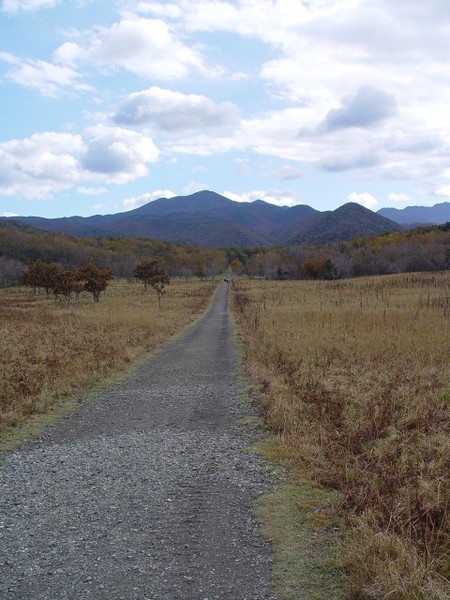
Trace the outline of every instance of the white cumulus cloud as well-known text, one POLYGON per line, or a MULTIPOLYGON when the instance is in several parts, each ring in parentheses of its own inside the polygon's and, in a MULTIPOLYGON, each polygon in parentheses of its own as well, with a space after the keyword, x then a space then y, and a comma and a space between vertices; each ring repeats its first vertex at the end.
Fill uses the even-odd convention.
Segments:
POLYGON ((353 202, 360 204, 369 209, 372 209, 377 203, 377 199, 368 192, 356 193, 358 192, 353 192, 348 195, 348 201, 353 202))
POLYGON ((20 59, 13 54, 8 52, 0 52, 0 61, 5 62, 11 64, 20 64, 20 59))
POLYGON ((410 201, 411 199, 409 195, 405 193, 390 193, 388 197, 389 200, 393 202, 405 203, 410 201))
POLYGON ((20 63, 7 74, 8 79, 14 83, 27 87, 35 89, 44 96, 56 97, 62 88, 70 88, 87 91, 93 88, 78 82, 80 75, 78 71, 67 65, 59 65, 37 59, 26 59, 22 61, 16 60, 20 63))
POLYGON ((450 198, 450 185, 445 185, 437 188, 434 193, 435 196, 440 197, 446 198, 450 198))
POLYGON ((238 194, 227 190, 223 192, 223 195, 231 200, 239 202, 252 202, 256 200, 262 200, 266 202, 280 206, 292 206, 298 203, 294 192, 289 190, 282 190, 273 189, 269 190, 255 190, 238 194))
MULTIPOLYGON (((251 49, 254 40, 269 47, 273 58, 260 64, 259 79, 267 84, 266 92, 276 99, 287 99, 294 108, 253 115, 242 123, 240 142, 259 153, 295 160, 331 172, 357 169, 385 179, 394 179, 442 176, 449 151, 450 129, 447 118, 450 95, 448 30, 450 26, 449 2, 433 0, 431 4, 397 0, 307 0, 273 0, 269 2, 212 0, 180 0, 180 2, 132 2, 137 13, 164 17, 176 28, 192 35, 198 32, 223 32, 243 38, 251 49), (321 138, 326 133, 326 144, 321 138)), ((193 152, 197 145, 200 154, 211 154, 215 140, 181 140, 177 147, 182 152, 193 152)), ((224 146, 224 140, 219 138, 219 152, 224 146)))
POLYGON ((130 94, 125 101, 121 103, 115 116, 116 123, 129 125, 152 124, 165 132, 180 132, 199 129, 212 129, 239 124, 239 109, 232 102, 225 102, 217 104, 205 96, 194 94, 185 94, 161 88, 155 86, 143 91, 130 94))
POLYGON ((121 67, 140 76, 168 80, 185 77, 191 70, 198 70, 203 71, 204 67, 202 58, 198 51, 188 46, 177 38, 171 31, 166 23, 160 19, 136 18, 124 18, 119 22, 115 23, 108 28, 102 27, 95 30, 90 41, 83 46, 72 41, 68 47, 65 43, 55 52, 58 58, 68 57, 72 60, 89 63, 101 67, 114 68, 121 67))
POLYGON ((392 95, 371 86, 361 86, 355 95, 343 99, 342 104, 340 108, 331 109, 327 114, 325 119, 318 127, 318 131, 324 132, 343 129, 351 127, 357 127, 364 128, 375 124, 395 114, 396 108, 396 101, 392 95))
POLYGON ((81 170, 78 158, 85 148, 81 136, 64 133, 45 132, 35 134, 25 140, 11 140, 0 144, 0 193, 7 196, 14 196, 30 198, 38 198, 50 196, 55 192, 71 188, 81 178, 81 170))
POLYGON ((0 195, 33 198, 52 197, 55 193, 78 186, 78 192, 86 194, 103 193, 104 187, 83 186, 87 183, 108 183, 121 184, 147 174, 147 164, 155 162, 160 154, 150 137, 132 131, 100 125, 87 131, 84 136, 67 133, 43 132, 22 140, 11 140, 0 143, 0 195))
POLYGON ((175 197, 176 194, 170 190, 166 189, 159 189, 152 192, 142 194, 136 197, 130 197, 124 200, 122 204, 125 210, 130 210, 141 206, 158 199, 163 198, 170 198, 175 197))
POLYGON ((104 125, 99 125, 87 131, 90 138, 86 151, 81 157, 81 166, 101 180, 113 183, 123 183, 147 174, 147 164, 155 162, 159 156, 159 151, 150 137, 129 130, 116 127, 108 127, 104 125))
MULTIPOLYGON (((179 160, 175 176, 191 172, 193 161, 183 155, 211 157, 230 152, 243 157, 252 154, 246 189, 257 190, 261 184, 249 181, 256 171, 255 155, 275 158, 260 176, 277 177, 281 187, 303 177, 302 189, 310 184, 310 177, 339 183, 337 174, 351 172, 356 182, 403 181, 387 189, 399 189, 405 180, 417 182, 410 190, 427 190, 430 196, 449 198, 450 122, 447 115, 450 104, 449 44, 450 8, 448 0, 413 1, 409 0, 199 0, 123 0, 98 14, 90 0, 76 0, 64 4, 70 10, 85 4, 74 24, 86 29, 67 29, 67 17, 55 25, 42 46, 46 30, 28 38, 27 57, 16 56, 18 44, 25 38, 8 31, 0 57, 5 98, 13 84, 40 92, 33 127, 40 131, 39 111, 46 110, 46 123, 50 122, 53 99, 70 92, 70 103, 55 110, 55 128, 70 122, 73 131, 83 129, 76 116, 104 125, 81 133, 78 145, 60 147, 61 134, 49 133, 57 144, 39 146, 37 137, 0 143, 0 188, 7 195, 50 195, 74 185, 79 189, 129 181, 146 174, 159 155, 153 136, 160 135, 165 164, 179 160), (96 94, 72 94, 92 89, 86 83, 96 84, 96 94), (26 147, 31 150, 27 160, 18 156, 26 147), (118 95, 125 100, 117 106, 118 95)), ((61 4, 64 0, 0 0, 0 10, 7 27, 30 27, 36 16, 30 12, 61 4)), ((370 207, 377 205, 374 195, 353 192, 355 201, 370 207)), ((407 202, 411 200, 401 193, 390 195, 390 202, 407 202)), ((272 190, 270 199, 283 203, 281 190, 272 190)), ((214 165, 208 160, 208 176, 214 186, 214 165)), ((169 183, 155 179, 155 186, 165 187, 169 183)), ((257 192, 236 195, 244 199, 257 192)), ((19 101, 16 118, 21 119, 19 101)), ((62 10, 53 13, 61 20, 62 10)))
POLYGON ((194 180, 190 181, 187 185, 183 187, 183 192, 186 194, 192 194, 196 192, 202 191, 208 188, 208 184, 207 183, 199 182, 194 180))

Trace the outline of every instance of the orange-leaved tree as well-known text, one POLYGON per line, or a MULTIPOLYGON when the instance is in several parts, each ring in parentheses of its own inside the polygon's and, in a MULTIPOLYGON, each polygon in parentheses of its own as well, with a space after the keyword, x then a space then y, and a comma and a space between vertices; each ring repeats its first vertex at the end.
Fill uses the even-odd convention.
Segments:
POLYGON ((25 285, 30 285, 33 289, 33 293, 36 294, 36 288, 44 288, 47 294, 49 294, 51 289, 53 289, 56 279, 58 273, 61 269, 61 267, 55 263, 45 263, 39 259, 28 263, 26 271, 23 276, 23 281, 25 285))
POLYGON ((66 269, 60 269, 57 274, 53 286, 53 292, 55 296, 55 302, 60 294, 66 299, 67 307, 70 308, 71 302, 72 294, 75 290, 77 279, 74 270, 66 269))
POLYGON ((326 261, 319 258, 313 257, 309 257, 304 260, 301 267, 301 272, 303 276, 312 279, 317 279, 322 276, 323 276, 326 271, 326 261))
POLYGON ((95 302, 99 302, 100 293, 106 289, 109 280, 113 278, 113 273, 111 269, 102 270, 92 263, 88 263, 77 270, 77 275, 79 279, 84 281, 84 289, 92 294, 95 302))
POLYGON ((169 284, 170 280, 168 276, 159 265, 156 260, 150 261, 146 260, 137 265, 134 271, 134 276, 142 281, 146 292, 149 284, 154 289, 157 296, 159 309, 161 308, 161 299, 165 292, 165 286, 169 284))

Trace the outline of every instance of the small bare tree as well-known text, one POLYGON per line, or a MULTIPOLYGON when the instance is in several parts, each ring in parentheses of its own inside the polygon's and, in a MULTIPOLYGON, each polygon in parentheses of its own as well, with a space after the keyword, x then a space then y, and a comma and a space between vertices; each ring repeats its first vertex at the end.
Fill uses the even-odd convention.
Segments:
POLYGON ((154 289, 158 299, 158 305, 160 311, 161 309, 161 301, 162 297, 165 293, 165 286, 170 283, 169 277, 165 273, 161 272, 162 273, 156 274, 149 280, 149 283, 154 289))

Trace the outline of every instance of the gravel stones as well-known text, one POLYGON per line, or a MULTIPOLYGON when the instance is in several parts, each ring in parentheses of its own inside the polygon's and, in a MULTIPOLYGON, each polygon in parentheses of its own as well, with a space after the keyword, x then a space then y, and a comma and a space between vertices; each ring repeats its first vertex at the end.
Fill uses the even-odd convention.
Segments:
POLYGON ((228 289, 222 284, 207 315, 177 341, 164 347, 161 352, 124 382, 111 387, 48 430, 44 436, 3 457, 1 469, 0 509, 0 598, 7 600, 112 599, 169 600, 267 600, 276 598, 268 581, 271 565, 268 549, 258 535, 258 527, 252 517, 254 502, 271 485, 258 457, 243 451, 254 435, 238 425, 240 385, 236 375, 236 350, 231 340, 232 329, 228 313, 228 289))

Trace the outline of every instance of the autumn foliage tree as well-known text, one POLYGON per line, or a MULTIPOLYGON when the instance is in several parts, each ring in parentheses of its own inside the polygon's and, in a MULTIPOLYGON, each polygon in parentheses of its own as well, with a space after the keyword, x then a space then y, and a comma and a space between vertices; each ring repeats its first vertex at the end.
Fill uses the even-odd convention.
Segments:
POLYGON ((61 268, 58 264, 53 262, 45 265, 45 268, 43 274, 42 282, 42 286, 45 290, 48 296, 49 295, 55 283, 58 274, 61 268))
POLYGON ((37 289, 40 285, 42 270, 41 265, 45 264, 40 260, 35 260, 37 261, 27 263, 27 270, 23 276, 23 281, 25 285, 30 285, 33 289, 33 294, 36 294, 37 289))
POLYGON ((304 260, 301 267, 301 272, 303 276, 308 278, 315 279, 319 278, 323 274, 325 270, 325 261, 321 259, 313 257, 311 257, 304 260))
POLYGON ((309 257, 304 260, 301 266, 301 272, 304 277, 312 279, 332 279, 336 278, 337 271, 335 266, 330 259, 325 260, 317 257, 309 257))
POLYGON ((157 261, 153 260, 154 261, 143 261, 137 265, 134 271, 134 276, 142 281, 143 281, 145 290, 147 292, 149 284, 154 289, 158 299, 159 309, 161 306, 161 299, 165 292, 165 286, 169 284, 170 280, 168 276, 159 265, 157 261))
POLYGON ((113 278, 113 273, 111 269, 102 270, 92 263, 89 263, 77 269, 79 280, 84 280, 84 289, 92 294, 95 303, 99 302, 100 293, 106 289, 109 280, 113 278))
POLYGON ((71 304, 72 293, 76 293, 77 298, 82 291, 86 291, 92 294, 95 303, 99 301, 100 293, 106 289, 109 280, 113 278, 112 270, 108 269, 103 270, 98 268, 95 264, 91 263, 78 268, 69 269, 65 269, 55 263, 47 264, 39 260, 28 263, 28 269, 23 278, 24 283, 32 287, 35 294, 37 288, 43 288, 49 293, 51 289, 55 296, 55 301, 59 296, 63 296, 66 300, 68 308, 71 304))
POLYGON ((23 276, 23 280, 25 284, 31 286, 35 295, 38 288, 44 288, 47 294, 52 290, 56 281, 57 274, 62 269, 55 263, 45 263, 39 259, 28 263, 26 272, 23 276))
POLYGON ((148 289, 148 281, 153 271, 153 265, 158 263, 155 261, 150 261, 146 260, 148 261, 143 261, 136 266, 133 272, 134 277, 142 281, 144 285, 145 293, 148 289))
POLYGON ((74 270, 64 269, 61 268, 56 275, 55 280, 53 287, 53 292, 55 296, 55 301, 60 294, 65 298, 68 308, 70 308, 71 304, 72 293, 75 291, 75 286, 77 281, 76 276, 74 270))

